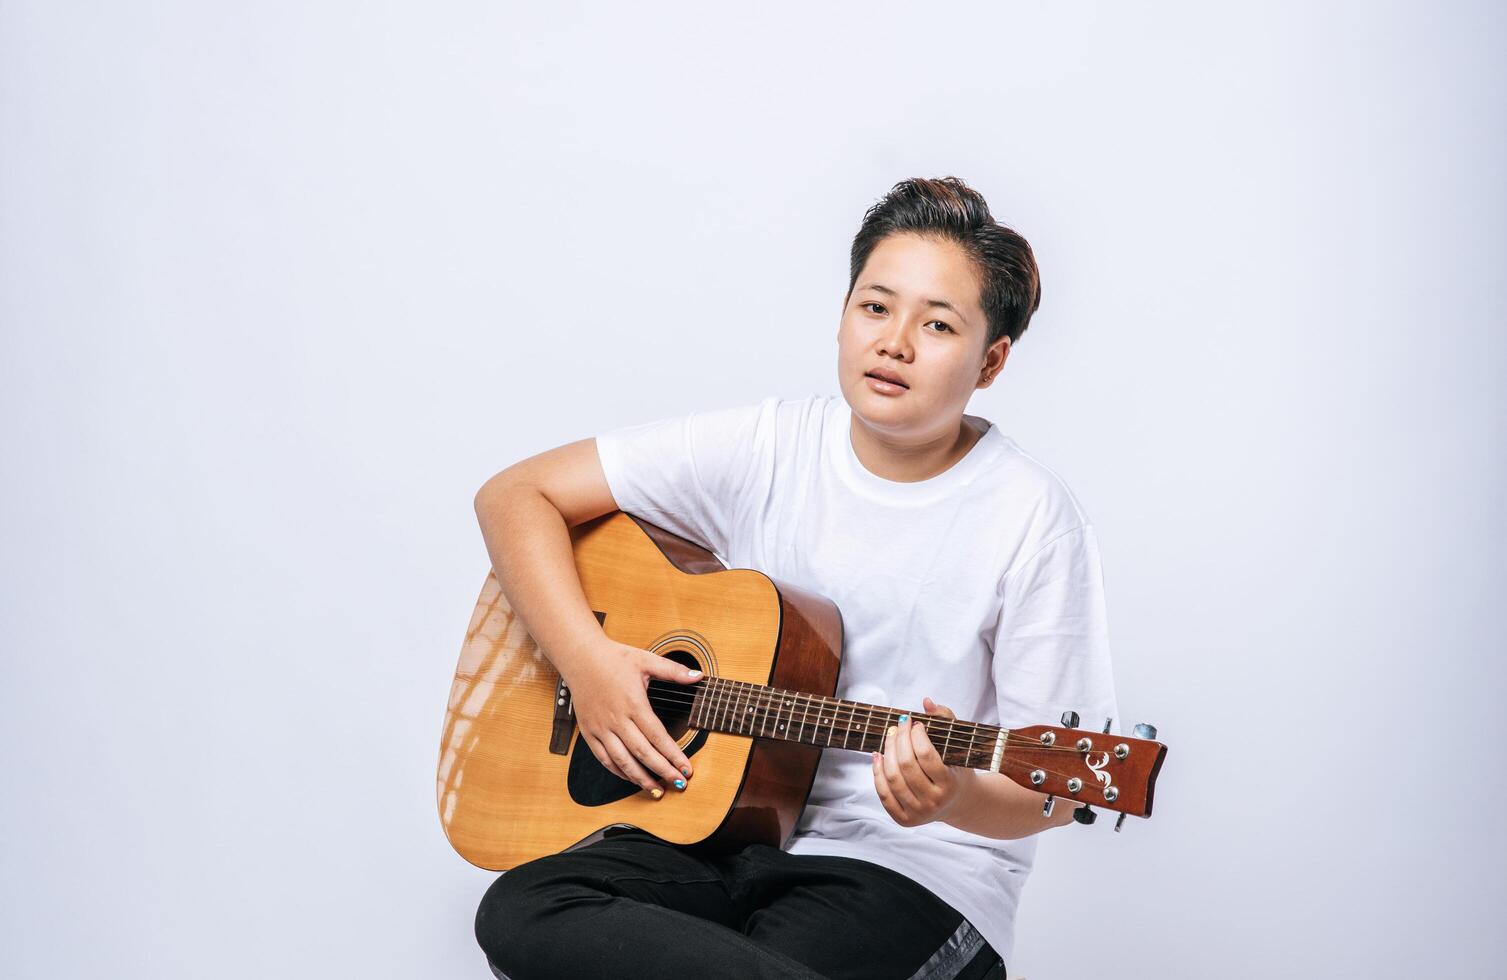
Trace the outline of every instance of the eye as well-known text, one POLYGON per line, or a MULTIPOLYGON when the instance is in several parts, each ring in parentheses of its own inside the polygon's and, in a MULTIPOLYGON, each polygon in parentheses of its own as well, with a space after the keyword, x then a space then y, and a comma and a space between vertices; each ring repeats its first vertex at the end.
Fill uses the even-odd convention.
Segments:
POLYGON ((954 332, 952 328, 947 324, 942 321, 939 320, 935 321, 931 321, 931 323, 940 324, 946 331, 950 332, 954 332))
POLYGON ((861 304, 862 308, 877 307, 882 310, 883 309, 882 305, 875 302, 866 302, 868 303, 861 304))

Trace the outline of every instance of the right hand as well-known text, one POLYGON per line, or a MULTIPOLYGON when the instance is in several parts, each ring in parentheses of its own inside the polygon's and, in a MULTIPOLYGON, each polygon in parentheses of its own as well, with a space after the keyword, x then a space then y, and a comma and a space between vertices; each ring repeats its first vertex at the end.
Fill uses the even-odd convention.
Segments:
POLYGON ((564 678, 570 693, 577 726, 591 751, 605 768, 618 777, 637 784, 650 793, 671 788, 677 779, 688 780, 692 771, 690 762, 650 707, 646 691, 651 678, 687 684, 701 680, 703 675, 671 660, 603 636, 603 642, 584 652, 571 663, 571 675, 564 678))

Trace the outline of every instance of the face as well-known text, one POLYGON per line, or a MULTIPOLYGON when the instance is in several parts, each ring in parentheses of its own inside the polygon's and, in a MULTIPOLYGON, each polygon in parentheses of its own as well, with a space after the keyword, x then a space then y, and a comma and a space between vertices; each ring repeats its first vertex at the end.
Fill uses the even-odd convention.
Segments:
POLYGON ((980 298, 980 286, 973 263, 957 244, 905 233, 889 235, 873 249, 847 300, 840 323, 838 369, 842 393, 856 415, 873 430, 893 438, 915 441, 941 438, 955 431, 973 391, 990 383, 982 378, 996 374, 1008 353, 1008 338, 1002 338, 986 350, 987 326, 980 298), (899 378, 908 388, 888 388, 866 376, 876 370, 899 378))

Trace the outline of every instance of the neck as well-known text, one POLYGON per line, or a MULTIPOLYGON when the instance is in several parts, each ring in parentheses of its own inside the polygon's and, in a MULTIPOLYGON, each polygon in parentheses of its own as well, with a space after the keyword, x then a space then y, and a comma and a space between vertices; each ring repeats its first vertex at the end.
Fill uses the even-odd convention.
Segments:
MULTIPOLYGON (((828 748, 841 748, 867 752, 882 751, 888 727, 897 724, 901 713, 925 724, 927 734, 946 764, 998 772, 1005 729, 859 702, 774 688, 712 676, 693 686, 695 693, 688 718, 691 728, 791 741, 828 748)), ((681 685, 655 681, 652 686, 685 691, 681 685)))
POLYGON ((977 426, 964 415, 955 432, 917 445, 902 445, 890 442, 863 424, 856 413, 851 413, 849 437, 855 454, 863 466, 875 475, 893 482, 917 482, 937 476, 959 462, 984 435, 987 426, 977 426))

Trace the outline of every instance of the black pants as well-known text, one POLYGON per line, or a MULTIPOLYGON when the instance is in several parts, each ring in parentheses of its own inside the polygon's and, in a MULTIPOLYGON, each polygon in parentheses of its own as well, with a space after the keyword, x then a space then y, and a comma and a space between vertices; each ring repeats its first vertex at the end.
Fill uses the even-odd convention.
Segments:
POLYGON ((1005 980, 1004 964, 962 915, 909 878, 874 863, 850 858, 790 854, 766 845, 753 845, 733 854, 711 855, 663 842, 640 830, 611 835, 578 849, 527 862, 500 876, 487 890, 476 916, 475 935, 496 975, 511 980, 617 978, 690 980, 707 977, 884 980, 1005 980))

